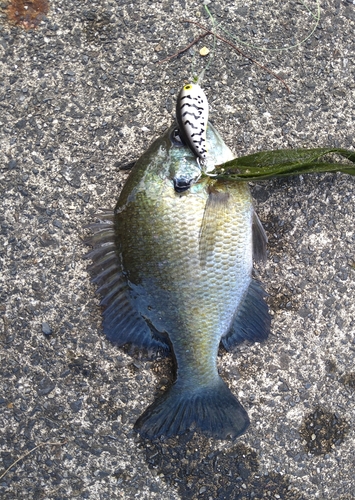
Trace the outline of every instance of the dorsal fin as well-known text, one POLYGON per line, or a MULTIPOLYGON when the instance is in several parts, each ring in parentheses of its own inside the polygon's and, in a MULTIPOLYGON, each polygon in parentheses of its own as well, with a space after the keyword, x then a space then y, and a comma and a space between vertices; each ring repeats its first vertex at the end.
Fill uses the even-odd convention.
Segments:
POLYGON ((168 351, 170 347, 167 339, 156 330, 152 331, 145 320, 136 309, 132 303, 129 292, 130 291, 127 281, 122 273, 122 266, 116 248, 113 211, 106 211, 98 216, 99 222, 87 227, 93 231, 93 235, 86 242, 94 248, 84 257, 92 260, 89 270, 92 276, 92 281, 98 285, 97 293, 101 295, 102 299, 100 303, 103 307, 103 330, 109 340, 119 345, 130 344, 148 349, 168 351))

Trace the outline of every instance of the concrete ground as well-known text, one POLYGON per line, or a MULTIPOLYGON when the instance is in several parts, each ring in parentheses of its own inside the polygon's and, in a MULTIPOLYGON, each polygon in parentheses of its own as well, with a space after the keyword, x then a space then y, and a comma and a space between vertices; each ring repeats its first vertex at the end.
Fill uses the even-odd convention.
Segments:
MULTIPOLYGON (((101 333, 99 302, 86 268, 85 225, 93 221, 99 207, 112 208, 129 173, 121 167, 135 160, 172 121, 177 90, 207 63, 192 51, 163 64, 156 63, 191 42, 201 31, 195 26, 179 23, 182 18, 208 23, 201 3, 172 0, 127 2, 123 0, 51 0, 49 12, 37 28, 27 30, 9 23, 6 12, 7 0, 0 3, 0 138, 1 144, 0 211, 1 376, 0 397, 0 498, 5 499, 213 499, 355 499, 355 417, 354 413, 355 291, 354 178, 340 174, 313 175, 265 182, 251 186, 257 209, 269 237, 268 263, 256 271, 266 288, 273 317, 271 337, 263 344, 243 345, 234 353, 220 353, 220 373, 248 411, 252 422, 247 433, 234 442, 209 440, 198 435, 151 443, 142 440, 131 430, 136 419, 170 379, 170 360, 151 360, 139 354, 133 355, 110 344, 101 333), (5 470, 23 456, 5 475, 5 470)), ((290 89, 290 94, 280 82, 220 41, 203 84, 211 106, 210 118, 237 155, 268 149, 325 146, 355 147, 355 6, 353 1, 321 0, 321 19, 313 35, 301 45, 285 51, 265 52, 246 47, 242 48, 284 79, 290 89)), ((269 0, 210 2, 209 7, 217 22, 249 44, 281 48, 306 38, 316 21, 301 2, 269 0)), ((305 0, 313 14, 316 10, 315 0, 305 0)), ((198 44, 212 48, 211 36, 198 44)))

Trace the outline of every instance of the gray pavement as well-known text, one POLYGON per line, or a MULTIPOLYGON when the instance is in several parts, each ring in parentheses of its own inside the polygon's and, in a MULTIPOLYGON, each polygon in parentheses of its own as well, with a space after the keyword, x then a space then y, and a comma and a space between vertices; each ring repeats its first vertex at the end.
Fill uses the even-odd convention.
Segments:
MULTIPOLYGON (((273 317, 272 334, 265 344, 243 345, 233 353, 221 353, 219 365, 222 376, 249 412, 252 423, 247 433, 233 443, 192 436, 154 443, 143 441, 131 430, 135 421, 161 388, 170 382, 171 361, 152 359, 114 347, 104 338, 100 326, 100 307, 83 258, 87 233, 83 227, 94 220, 99 207, 112 208, 128 173, 121 167, 136 159, 171 122, 175 97, 183 82, 191 77, 192 63, 200 70, 206 61, 190 52, 161 66, 156 62, 182 47, 200 33, 197 28, 178 22, 183 18, 207 22, 200 2, 171 1, 59 0, 50 2, 50 12, 37 29, 27 31, 7 23, 4 1, 0 6, 0 229, 0 340, 1 344, 0 429, 0 476, 13 462, 37 446, 0 479, 0 499, 136 498, 153 499, 348 499, 355 498, 355 418, 354 414, 355 290, 354 209, 355 179, 341 174, 324 174, 266 182, 251 186, 258 211, 269 238, 268 263, 256 271, 266 288, 273 317)), ((355 5, 350 1, 321 1, 321 20, 313 36, 301 46, 281 53, 243 49, 284 78, 291 90, 290 95, 279 82, 220 42, 203 84, 211 105, 211 120, 237 155, 266 149, 326 146, 355 147, 355 5)), ((299 1, 210 2, 211 13, 248 43, 286 46, 307 36, 315 21, 299 1)), ((208 37, 198 47, 213 45, 208 37)), ((305 0, 314 11, 316 1, 305 0)))

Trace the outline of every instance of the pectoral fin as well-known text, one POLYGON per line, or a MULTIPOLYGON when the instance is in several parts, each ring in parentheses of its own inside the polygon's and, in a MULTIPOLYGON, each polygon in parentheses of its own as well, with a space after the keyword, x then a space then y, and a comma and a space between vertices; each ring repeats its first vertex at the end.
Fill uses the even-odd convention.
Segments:
POLYGON ((265 231, 259 218, 254 211, 253 218, 252 230, 253 240, 253 257, 255 261, 260 261, 265 262, 267 254, 267 245, 268 239, 265 231))
POLYGON ((224 214, 230 197, 229 193, 211 190, 208 197, 205 208, 199 238, 199 253, 201 266, 207 265, 206 264, 207 257, 212 253, 214 249, 219 228, 221 223, 224 219, 224 214))

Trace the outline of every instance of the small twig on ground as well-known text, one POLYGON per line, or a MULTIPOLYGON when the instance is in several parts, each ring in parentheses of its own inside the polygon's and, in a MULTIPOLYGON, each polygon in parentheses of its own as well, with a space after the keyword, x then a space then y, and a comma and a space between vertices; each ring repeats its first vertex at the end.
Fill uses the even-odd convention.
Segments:
POLYGON ((190 20, 185 19, 180 22, 186 22, 195 25, 204 30, 207 34, 211 34, 231 47, 235 50, 241 55, 246 58, 259 67, 270 74, 281 82, 285 87, 290 94, 290 89, 284 80, 275 73, 269 69, 265 66, 259 63, 254 59, 245 53, 234 44, 222 36, 215 33, 198 22, 190 20))
POLYGON ((62 442, 43 442, 39 444, 21 456, 8 467, 0 476, 0 480, 10 471, 12 467, 13 467, 19 462, 23 459, 25 458, 37 449, 43 446, 61 446, 67 443, 67 440, 66 440, 62 442))
POLYGON ((163 59, 159 61, 158 60, 158 64, 168 61, 176 57, 185 52, 189 49, 199 41, 203 38, 207 36, 212 33, 206 32, 200 35, 196 38, 188 45, 174 54, 163 59))

